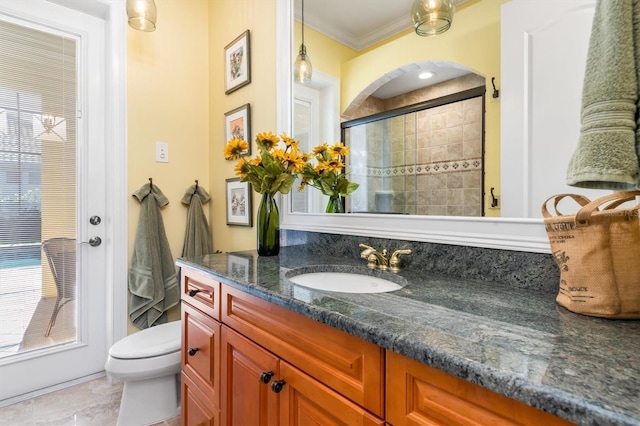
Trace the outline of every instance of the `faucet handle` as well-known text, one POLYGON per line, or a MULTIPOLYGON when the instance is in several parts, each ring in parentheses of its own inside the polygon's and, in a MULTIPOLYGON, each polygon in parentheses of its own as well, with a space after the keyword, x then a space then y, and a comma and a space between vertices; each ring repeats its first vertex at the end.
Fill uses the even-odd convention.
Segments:
POLYGON ((400 268, 400 261, 399 256, 402 255, 408 255, 412 253, 413 252, 409 249, 402 249, 394 251, 389 261, 389 266, 391 270, 398 271, 400 268))
POLYGON ((361 243, 359 246, 360 248, 364 249, 361 253, 361 258, 366 259, 368 259, 369 255, 375 251, 376 250, 372 247, 361 243))

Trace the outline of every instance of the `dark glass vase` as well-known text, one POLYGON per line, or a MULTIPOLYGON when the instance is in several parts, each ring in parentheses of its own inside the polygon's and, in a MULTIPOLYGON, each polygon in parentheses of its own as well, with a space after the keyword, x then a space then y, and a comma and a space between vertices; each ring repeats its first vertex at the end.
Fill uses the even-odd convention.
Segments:
POLYGON ((326 208, 325 213, 344 213, 344 208, 343 197, 339 196, 335 197, 330 197, 326 208))
POLYGON ((275 256, 279 254, 280 243, 279 226, 279 211, 274 196, 268 193, 264 193, 258 209, 257 226, 257 251, 260 256, 275 256))

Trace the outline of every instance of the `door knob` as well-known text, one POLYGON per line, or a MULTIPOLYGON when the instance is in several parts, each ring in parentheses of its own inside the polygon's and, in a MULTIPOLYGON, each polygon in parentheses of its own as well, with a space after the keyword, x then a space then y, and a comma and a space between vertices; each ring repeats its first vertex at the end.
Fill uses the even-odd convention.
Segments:
POLYGON ((194 356, 199 350, 199 348, 190 348, 188 349, 188 353, 190 356, 194 356))
POLYGON ((102 241, 100 237, 96 236, 90 238, 88 244, 93 247, 96 247, 101 245, 102 241))
POLYGON ((97 225, 101 223, 101 220, 100 216, 99 216, 93 215, 95 216, 91 216, 89 219, 90 224, 95 225, 97 225))
POLYGON ((275 381, 271 384, 271 387, 272 391, 276 393, 280 393, 286 383, 287 382, 283 379, 275 381))
POLYGON ((274 372, 272 371, 267 371, 269 372, 265 372, 261 373, 260 377, 260 381, 265 384, 268 384, 273 376, 274 376, 274 372))

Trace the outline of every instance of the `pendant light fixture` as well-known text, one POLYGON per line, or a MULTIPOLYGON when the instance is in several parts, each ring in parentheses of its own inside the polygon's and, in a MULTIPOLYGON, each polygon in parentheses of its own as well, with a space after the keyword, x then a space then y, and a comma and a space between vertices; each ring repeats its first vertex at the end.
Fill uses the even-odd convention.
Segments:
POLYGON ((294 81, 298 83, 306 83, 311 81, 312 71, 312 65, 306 52, 306 47, 304 43, 304 0, 302 0, 301 16, 302 16, 301 22, 302 34, 302 42, 299 50, 299 54, 294 64, 294 81))
POLYGON ((428 36, 440 34, 448 30, 451 26, 455 10, 455 5, 454 0, 414 0, 411 13, 414 27, 417 34, 421 36, 428 36))
POLYGON ((140 31, 151 32, 156 29, 157 9, 154 0, 127 0, 126 7, 128 19, 128 24, 133 28, 140 31))

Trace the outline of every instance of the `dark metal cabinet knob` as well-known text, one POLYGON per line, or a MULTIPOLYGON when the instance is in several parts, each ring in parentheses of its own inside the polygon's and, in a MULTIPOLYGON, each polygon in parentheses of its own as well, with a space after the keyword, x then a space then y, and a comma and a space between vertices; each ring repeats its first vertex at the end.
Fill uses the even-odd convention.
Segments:
POLYGON ((272 371, 268 371, 270 372, 263 372, 260 376, 260 381, 265 384, 268 384, 271 380, 274 375, 274 372, 272 371))
POLYGON ((199 350, 199 348, 190 348, 188 349, 188 353, 190 356, 194 356, 199 350))
POLYGON ((286 382, 283 378, 282 380, 278 380, 271 383, 271 387, 272 391, 276 393, 280 393, 286 383, 286 382))
POLYGON ((193 297, 194 296, 198 293, 200 292, 200 290, 194 289, 190 289, 188 292, 189 296, 193 297))

